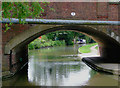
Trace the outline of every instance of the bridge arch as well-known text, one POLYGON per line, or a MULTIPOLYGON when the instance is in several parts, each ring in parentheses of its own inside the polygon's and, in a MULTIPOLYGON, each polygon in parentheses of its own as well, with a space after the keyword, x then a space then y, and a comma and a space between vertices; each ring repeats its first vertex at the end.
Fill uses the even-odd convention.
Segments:
POLYGON ((10 50, 14 49, 17 53, 17 51, 21 51, 20 49, 24 48, 27 45, 32 41, 38 37, 44 34, 55 31, 60 30, 68 30, 73 31, 80 32, 86 35, 87 35, 93 39, 100 45, 101 49, 101 56, 104 57, 108 57, 106 58, 113 60, 111 61, 116 62, 119 60, 115 60, 119 58, 120 58, 119 52, 118 52, 120 49, 120 44, 114 39, 101 31, 97 30, 96 27, 97 26, 83 25, 50 25, 38 24, 40 25, 31 26, 31 28, 27 30, 22 33, 21 33, 9 41, 5 46, 5 54, 9 54, 10 52, 10 50))

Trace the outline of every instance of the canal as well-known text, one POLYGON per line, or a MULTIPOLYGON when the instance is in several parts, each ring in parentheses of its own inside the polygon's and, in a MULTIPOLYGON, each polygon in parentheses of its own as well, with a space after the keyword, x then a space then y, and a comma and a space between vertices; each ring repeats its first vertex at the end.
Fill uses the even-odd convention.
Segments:
POLYGON ((46 48, 35 50, 30 50, 29 53, 28 72, 22 72, 9 79, 3 81, 3 86, 118 86, 118 81, 117 76, 103 73, 100 73, 95 71, 90 68, 80 60, 80 58, 78 55, 78 45, 74 46, 66 46, 56 47, 46 48))

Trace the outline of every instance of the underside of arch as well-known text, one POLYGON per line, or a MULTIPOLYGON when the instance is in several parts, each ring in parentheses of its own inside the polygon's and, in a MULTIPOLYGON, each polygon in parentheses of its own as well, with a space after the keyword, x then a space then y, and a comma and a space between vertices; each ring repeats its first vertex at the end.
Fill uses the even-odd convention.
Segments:
POLYGON ((102 51, 101 54, 101 56, 106 58, 106 57, 112 61, 114 62, 118 62, 118 59, 120 59, 120 55, 118 51, 120 50, 120 44, 115 40, 106 34, 102 32, 97 30, 97 29, 94 28, 97 26, 94 26, 90 27, 92 26, 80 25, 81 26, 77 25, 66 25, 68 26, 62 25, 38 25, 34 27, 33 27, 26 31, 20 34, 8 42, 5 47, 5 54, 9 54, 11 52, 9 51, 13 49, 17 50, 24 47, 32 41, 38 37, 44 34, 55 31, 60 30, 68 30, 73 31, 80 32, 87 35, 93 39, 98 43, 99 43, 100 46, 102 51))

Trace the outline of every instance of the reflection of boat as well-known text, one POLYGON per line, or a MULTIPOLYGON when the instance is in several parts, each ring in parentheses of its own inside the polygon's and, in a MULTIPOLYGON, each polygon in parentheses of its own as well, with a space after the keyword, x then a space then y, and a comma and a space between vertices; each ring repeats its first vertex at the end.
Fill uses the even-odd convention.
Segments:
POLYGON ((76 42, 79 44, 86 44, 86 40, 84 39, 80 39, 80 40, 76 42))

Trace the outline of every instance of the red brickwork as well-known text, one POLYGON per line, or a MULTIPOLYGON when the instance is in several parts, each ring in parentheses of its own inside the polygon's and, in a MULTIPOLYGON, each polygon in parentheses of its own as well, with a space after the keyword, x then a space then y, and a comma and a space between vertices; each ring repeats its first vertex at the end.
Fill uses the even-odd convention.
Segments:
POLYGON ((10 29, 6 32, 4 32, 5 27, 4 24, 2 24, 3 28, 3 33, 2 31, 3 39, 3 44, 7 44, 6 43, 10 41, 8 40, 10 40, 15 36, 22 32, 23 32, 28 29, 28 25, 24 24, 26 25, 18 24, 13 24, 11 28, 12 29, 10 29))
MULTIPOLYGON (((23 31, 28 30, 30 25, 26 25, 25 23, 25 25, 17 24, 13 24, 11 28, 11 29, 6 32, 5 33, 3 29, 2 36, 2 51, 4 54, 4 47, 7 43, 8 42, 14 37, 18 35, 20 33, 25 32, 23 31)), ((3 65, 2 67, 4 68, 2 68, 4 71, 9 69, 8 66, 9 68, 9 63, 10 55, 3 55, 2 64, 3 62, 2 66, 3 65)), ((14 54, 12 54, 11 58, 12 56, 12 64, 15 64, 17 61, 14 54)), ((4 23, 3 25, 2 23, 2 28, 5 29, 4 23)))
POLYGON ((118 13, 119 9, 118 11, 118 5, 116 4, 111 4, 109 5, 109 9, 108 18, 109 16, 108 20, 112 20, 113 21, 118 20, 118 15, 119 17, 118 13))
POLYGON ((109 20, 113 21, 118 20, 118 8, 119 4, 112 4, 108 2, 53 2, 48 5, 49 9, 51 7, 55 9, 55 13, 54 11, 51 11, 47 8, 45 8, 45 13, 44 13, 45 15, 41 18, 52 19, 72 19, 76 20, 74 19, 83 20, 109 20), (71 12, 75 12, 76 14, 75 16, 71 16, 71 12))
MULTIPOLYGON (((118 18, 118 4, 112 4, 105 2, 107 3, 103 2, 52 2, 48 5, 49 6, 45 8, 45 13, 43 13, 47 15, 42 16, 42 18, 49 19, 68 19, 72 20, 70 19, 76 20, 74 19, 83 20, 109 20, 113 21, 113 20, 115 21, 116 20, 117 22, 118 18), (54 11, 50 11, 49 8, 51 7, 55 9, 55 13, 54 11), (76 14, 75 16, 71 16, 71 12, 75 12, 76 14)), ((24 25, 14 24, 16 25, 12 25, 11 29, 6 32, 2 32, 3 38, 3 45, 7 44, 5 43, 7 42, 15 36, 24 31, 28 29, 29 29, 29 25, 24 25)), ((3 29, 5 29, 4 25, 2 25, 3 27, 3 29)))
MULTIPOLYGON (((79 20, 103 20, 107 21, 108 20, 113 21, 117 21, 118 19, 118 5, 120 4, 113 4, 102 2, 96 3, 98 2, 52 2, 47 6, 49 7, 45 7, 45 12, 43 14, 42 18, 45 19, 62 19, 79 20), (75 12, 76 14, 74 17, 73 15, 72 17, 71 12, 75 12), (49 8, 51 7, 55 9, 55 11, 51 11, 49 8)), ((30 25, 24 24, 26 25, 17 24, 13 24, 11 28, 11 29, 6 32, 3 31, 2 33, 2 37, 3 53, 4 51, 4 45, 8 42, 14 37, 20 33, 24 32, 24 31, 29 29, 30 25)), ((114 29, 112 28, 115 33, 119 35, 118 31, 116 31, 118 27, 114 29)), ((4 31, 5 27, 4 24, 2 24, 2 28, 4 31)), ((9 54, 8 56, 2 58, 9 58, 9 54)), ((14 63, 15 63, 16 60, 11 61, 14 63)), ((16 56, 11 56, 14 57, 16 56)), ((6 62, 6 59, 5 60, 6 62)))

